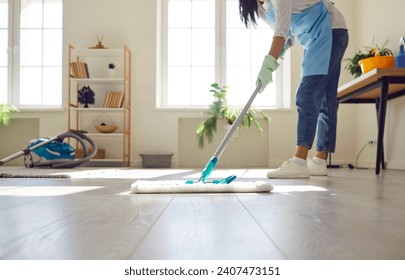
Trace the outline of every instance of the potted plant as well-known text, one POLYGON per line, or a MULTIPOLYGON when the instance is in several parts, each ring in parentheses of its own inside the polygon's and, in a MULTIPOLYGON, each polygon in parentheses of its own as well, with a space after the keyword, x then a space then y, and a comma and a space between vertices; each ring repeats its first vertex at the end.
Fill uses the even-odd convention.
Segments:
POLYGON ((84 108, 88 108, 89 106, 87 105, 91 104, 94 104, 95 102, 95 94, 92 89, 88 86, 83 86, 78 92, 78 101, 79 103, 84 105, 84 108))
POLYGON ((0 104, 0 124, 9 125, 10 123, 11 116, 10 115, 15 112, 16 112, 20 111, 13 105, 4 104, 0 104))
POLYGON ((390 68, 394 67, 394 58, 392 50, 385 47, 388 42, 387 40, 381 48, 377 45, 374 47, 365 47, 365 51, 358 50, 358 52, 351 58, 347 58, 348 64, 344 67, 348 71, 356 78, 369 71, 375 68, 390 68))
MULTIPOLYGON (((211 85, 212 90, 208 91, 213 94, 214 100, 209 107, 207 114, 208 118, 201 122, 198 126, 196 132, 197 133, 198 145, 201 149, 205 147, 206 141, 211 144, 213 140, 215 132, 217 131, 217 121, 222 120, 226 124, 232 125, 238 116, 242 108, 238 108, 232 107, 227 105, 227 86, 220 86, 217 82, 211 85)), ((247 112, 239 125, 248 129, 253 123, 259 131, 263 134, 263 129, 258 120, 257 116, 262 116, 265 121, 268 122, 269 118, 267 114, 256 109, 251 108, 247 112)))

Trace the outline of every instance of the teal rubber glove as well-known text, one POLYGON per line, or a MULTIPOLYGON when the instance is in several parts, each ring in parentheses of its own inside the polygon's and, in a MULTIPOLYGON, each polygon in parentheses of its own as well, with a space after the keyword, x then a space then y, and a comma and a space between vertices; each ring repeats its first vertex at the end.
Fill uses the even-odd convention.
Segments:
POLYGON ((284 56, 288 49, 293 46, 294 42, 294 39, 292 38, 290 38, 285 44, 279 56, 279 59, 284 59, 284 56))
POLYGON ((279 56, 280 57, 278 58, 283 60, 284 58, 284 56, 286 52, 289 48, 289 47, 288 43, 286 43, 283 48, 279 56))
POLYGON ((273 56, 269 55, 266 55, 263 62, 261 69, 257 78, 256 85, 258 85, 260 81, 262 85, 259 92, 262 93, 267 85, 271 82, 273 81, 272 78, 272 73, 277 69, 279 65, 273 56))

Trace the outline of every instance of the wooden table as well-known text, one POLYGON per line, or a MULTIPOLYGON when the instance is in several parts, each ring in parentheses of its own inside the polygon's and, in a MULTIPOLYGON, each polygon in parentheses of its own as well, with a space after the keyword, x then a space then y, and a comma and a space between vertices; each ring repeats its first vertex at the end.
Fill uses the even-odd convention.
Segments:
POLYGON ((347 103, 366 104, 375 104, 377 112, 378 130, 377 146, 376 165, 375 173, 379 175, 381 166, 385 170, 383 143, 385 124, 387 101, 405 95, 405 68, 387 68, 383 69, 379 68, 371 71, 338 88, 338 103, 341 104, 347 103))

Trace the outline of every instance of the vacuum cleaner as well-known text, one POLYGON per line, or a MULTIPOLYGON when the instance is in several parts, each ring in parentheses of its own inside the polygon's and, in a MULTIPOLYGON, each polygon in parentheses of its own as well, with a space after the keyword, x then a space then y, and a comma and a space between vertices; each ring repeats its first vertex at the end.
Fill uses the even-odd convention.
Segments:
POLYGON ((42 167, 57 168, 73 168, 91 160, 97 152, 97 147, 95 143, 92 139, 85 135, 85 131, 70 130, 56 136, 45 138, 34 139, 30 141, 27 148, 5 158, 0 160, 0 166, 4 165, 4 164, 21 156, 24 156, 24 164, 26 168, 42 167), (71 137, 79 142, 83 149, 83 157, 79 159, 75 159, 75 149, 63 140, 71 137))

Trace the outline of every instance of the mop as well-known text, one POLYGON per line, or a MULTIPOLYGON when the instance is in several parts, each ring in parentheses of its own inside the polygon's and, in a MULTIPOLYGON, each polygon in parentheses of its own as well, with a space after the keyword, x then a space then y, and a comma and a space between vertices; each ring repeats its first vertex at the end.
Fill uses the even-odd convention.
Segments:
POLYGON ((260 81, 253 93, 225 136, 212 157, 207 163, 201 174, 201 176, 196 183, 192 180, 182 181, 175 180, 171 181, 152 181, 138 180, 131 185, 131 193, 214 193, 246 193, 269 192, 273 189, 272 185, 266 181, 246 182, 234 182, 237 176, 233 175, 226 178, 209 182, 206 181, 213 171, 227 145, 253 102, 261 87, 260 81))

